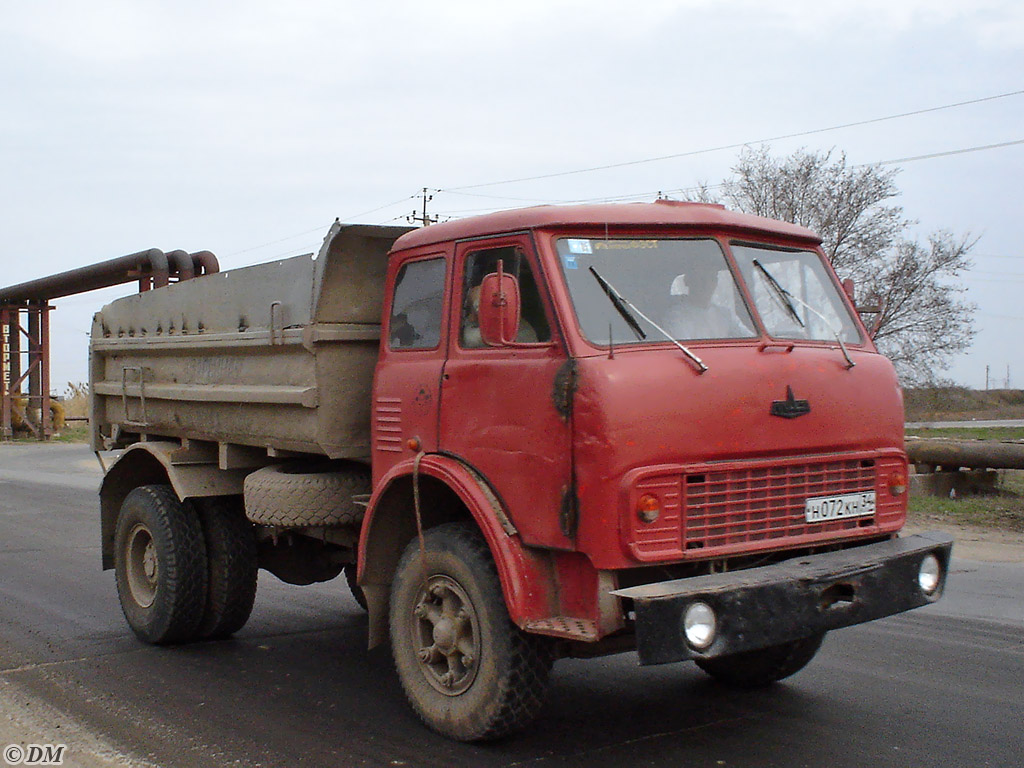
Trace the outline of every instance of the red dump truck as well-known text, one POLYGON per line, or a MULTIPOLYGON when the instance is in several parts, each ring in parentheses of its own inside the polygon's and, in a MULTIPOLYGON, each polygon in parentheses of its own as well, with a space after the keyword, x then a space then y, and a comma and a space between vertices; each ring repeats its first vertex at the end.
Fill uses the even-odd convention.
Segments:
POLYGON ((730 212, 719 206, 661 201, 651 204, 545 207, 508 211, 417 229, 334 224, 318 254, 208 275, 114 301, 95 316, 91 345, 93 448, 122 451, 101 485, 102 565, 113 570, 126 621, 143 641, 161 644, 224 637, 242 629, 252 609, 259 567, 290 583, 307 584, 344 576, 369 614, 369 646, 390 640, 397 673, 413 708, 430 728, 459 740, 493 739, 523 726, 537 713, 554 660, 635 650, 642 665, 690 660, 725 685, 763 686, 795 673, 812 659, 828 631, 930 604, 943 592, 952 544, 942 533, 903 537, 908 479, 901 394, 892 365, 877 351, 812 232, 790 224, 730 212))

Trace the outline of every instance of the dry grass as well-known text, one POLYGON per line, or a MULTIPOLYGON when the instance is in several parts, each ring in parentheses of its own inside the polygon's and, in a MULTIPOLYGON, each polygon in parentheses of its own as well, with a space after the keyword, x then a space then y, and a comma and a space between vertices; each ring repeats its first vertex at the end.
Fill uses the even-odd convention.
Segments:
POLYGON ((1013 389, 978 391, 960 387, 935 387, 904 390, 905 409, 907 421, 953 421, 993 419, 1015 419, 1024 418, 1024 390, 1013 389))
POLYGON ((1003 470, 1000 476, 999 489, 1000 493, 996 495, 960 496, 952 498, 912 494, 909 501, 909 521, 915 523, 939 522, 966 525, 1015 532, 1024 532, 1024 470, 1003 470))
POLYGON ((66 393, 62 402, 65 410, 65 418, 86 418, 89 414, 89 387, 87 383, 69 383, 66 393))

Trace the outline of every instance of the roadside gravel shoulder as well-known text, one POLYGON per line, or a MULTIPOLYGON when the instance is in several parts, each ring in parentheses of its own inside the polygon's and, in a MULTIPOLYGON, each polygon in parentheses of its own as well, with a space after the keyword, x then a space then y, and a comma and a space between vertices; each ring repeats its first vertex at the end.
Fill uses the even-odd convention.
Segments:
POLYGON ((124 754, 69 716, 45 702, 39 697, 0 675, 0 760, 7 759, 3 764, 12 764, 9 756, 27 755, 31 744, 42 747, 64 745, 63 765, 79 768, 156 768, 151 763, 139 761, 124 754), (8 757, 8 750, 14 750, 8 757))
POLYGON ((946 532, 954 537, 954 558, 986 562, 1024 563, 1024 533, 930 520, 928 518, 916 517, 910 520, 903 530, 903 534, 910 535, 929 530, 938 530, 946 532))

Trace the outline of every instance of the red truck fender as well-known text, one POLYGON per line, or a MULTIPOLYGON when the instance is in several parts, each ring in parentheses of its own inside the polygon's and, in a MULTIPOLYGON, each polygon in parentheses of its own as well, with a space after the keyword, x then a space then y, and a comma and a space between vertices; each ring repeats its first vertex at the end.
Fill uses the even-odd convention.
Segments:
POLYGON ((523 628, 529 621, 550 615, 553 575, 548 556, 523 547, 517 532, 498 499, 482 477, 466 464, 450 456, 431 454, 404 462, 395 466, 377 483, 361 528, 358 556, 358 581, 366 596, 370 618, 369 644, 372 648, 387 638, 390 585, 404 548, 418 535, 412 490, 414 482, 420 485, 422 527, 426 529, 445 522, 471 517, 486 540, 496 566, 510 619, 523 628))

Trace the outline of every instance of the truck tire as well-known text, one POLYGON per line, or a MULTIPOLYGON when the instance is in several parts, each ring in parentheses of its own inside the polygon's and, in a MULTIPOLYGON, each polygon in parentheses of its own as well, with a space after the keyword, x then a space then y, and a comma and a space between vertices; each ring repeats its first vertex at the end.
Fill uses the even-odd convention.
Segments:
POLYGON ((391 591, 390 628, 393 655, 397 672, 410 704, 422 720, 435 731, 463 742, 498 738, 524 726, 533 719, 544 701, 552 659, 549 645, 541 638, 523 633, 509 620, 499 579, 487 545, 473 525, 452 522, 424 532, 425 562, 421 555, 419 538, 414 538, 402 556, 391 591))
POLYGON ((695 660, 699 667, 718 681, 733 687, 746 689, 764 687, 794 674, 803 668, 813 659, 821 645, 825 632, 778 646, 709 659, 695 660))
POLYGON ((136 488, 127 495, 121 507, 115 532, 115 574, 118 593, 123 612, 134 633, 145 642, 155 644, 179 643, 193 639, 203 617, 206 602, 208 577, 205 543, 200 522, 194 511, 179 501, 172 488, 166 485, 148 485, 136 488))
POLYGON ((212 497, 195 500, 194 504, 199 516, 204 536, 208 567, 208 586, 204 614, 196 635, 197 639, 221 639, 229 636, 243 627, 250 616, 256 596, 258 567, 256 539, 252 524, 246 518, 240 500, 235 497, 212 497))
POLYGON ((364 516, 365 506, 354 502, 353 497, 370 494, 371 484, 369 473, 361 468, 338 468, 337 464, 324 462, 320 464, 300 463, 273 465, 255 471, 245 478, 244 491, 246 515, 253 523, 282 527, 331 526, 358 525, 364 516))

